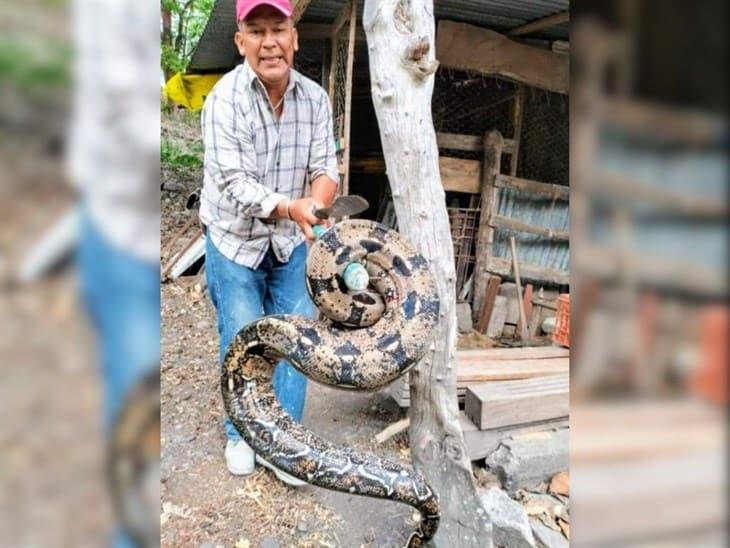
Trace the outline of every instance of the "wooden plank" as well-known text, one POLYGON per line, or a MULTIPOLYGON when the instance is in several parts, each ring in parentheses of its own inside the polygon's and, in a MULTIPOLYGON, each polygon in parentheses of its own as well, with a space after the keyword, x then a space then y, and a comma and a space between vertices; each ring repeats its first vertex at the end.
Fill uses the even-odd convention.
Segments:
POLYGON ((457 385, 465 385, 490 381, 515 380, 568 373, 569 369, 569 358, 553 358, 551 359, 521 360, 505 360, 497 362, 462 362, 457 359, 457 385))
MULTIPOLYGON (((331 37, 332 25, 325 23, 300 22, 297 28, 299 40, 329 40, 331 37)), ((366 38, 365 33, 361 26, 356 29, 356 42, 366 42, 366 38)))
POLYGON ((558 185, 514 177, 500 174, 496 177, 495 184, 498 188, 508 188, 531 194, 537 194, 568 201, 570 196, 570 189, 568 186, 558 185))
POLYGON ((513 381, 494 382, 468 386, 465 398, 465 413, 470 420, 482 430, 557 418, 569 415, 569 379, 567 374, 513 381))
MULTIPOLYGON (((535 282, 547 282, 559 285, 569 285, 570 281, 570 275, 568 271, 558 270, 531 264, 520 263, 522 278, 528 280, 535 282)), ((491 273, 504 277, 513 277, 511 260, 499 257, 490 257, 487 261, 486 269, 491 273)))
POLYGON ((480 193, 480 175, 481 169, 480 162, 475 160, 466 160, 448 157, 439 157, 439 167, 443 185, 445 190, 470 193, 480 193))
POLYGON ((484 430, 480 430, 462 411, 459 416, 459 420, 464 436, 468 456, 472 461, 484 458, 497 448, 502 441, 513 436, 546 431, 551 431, 570 426, 567 418, 554 419, 513 426, 484 430))
POLYGON ((472 361, 478 359, 485 361, 516 360, 527 360, 558 358, 568 358, 570 354, 570 349, 557 346, 537 346, 535 347, 495 348, 464 350, 457 350, 457 361, 472 361))
POLYGON ((571 235, 566 231, 549 229, 521 221, 510 217, 493 214, 490 225, 496 228, 500 228, 539 235, 548 240, 555 241, 569 241, 571 235))
POLYGON ((293 3, 294 5, 292 13, 292 19, 294 24, 296 25, 303 15, 311 0, 295 0, 293 3))
POLYGON ((565 11, 559 13, 553 14, 511 29, 507 34, 510 36, 517 36, 531 33, 549 28, 565 22, 569 21, 570 17, 569 11, 565 11))
POLYGON ((723 199, 705 198, 694 195, 691 190, 683 194, 672 190, 668 190, 660 184, 648 184, 631 178, 630 176, 603 171, 595 174, 586 180, 585 188, 592 194, 608 196, 620 200, 625 203, 637 201, 637 200, 649 203, 664 211, 680 215, 719 220, 724 219, 728 214, 728 205, 723 199))
POLYGON ((720 117, 701 112, 681 109, 645 102, 614 97, 606 97, 601 99, 601 106, 597 113, 603 123, 612 126, 616 126, 634 132, 651 135, 663 139, 673 139, 681 143, 701 145, 718 142, 723 132, 724 120, 720 117))
POLYGON ((490 224, 490 220, 497 207, 497 190, 494 186, 494 180, 500 172, 503 141, 502 135, 496 130, 487 133, 484 138, 483 147, 483 157, 484 165, 482 170, 481 191, 481 205, 479 217, 479 226, 475 251, 474 288, 473 309, 481 312, 485 299, 488 274, 487 269, 487 260, 491 255, 494 230, 490 224))
POLYGON ((476 330, 480 333, 485 333, 489 324, 493 309, 494 304, 501 281, 500 276, 490 276, 487 283, 487 287, 481 311, 479 312, 476 330))
MULTIPOLYGON (((484 137, 480 136, 469 135, 437 132, 437 143, 439 148, 454 150, 474 152, 482 152, 484 137)), ((503 143, 502 154, 511 154, 513 151, 514 141, 511 139, 503 139, 503 143)))
POLYGON ((493 74, 509 78, 528 85, 561 93, 567 94, 569 89, 569 56, 515 42, 505 36, 494 31, 467 24, 443 20, 438 23, 436 55, 442 66, 456 69, 474 71, 484 74, 493 74))

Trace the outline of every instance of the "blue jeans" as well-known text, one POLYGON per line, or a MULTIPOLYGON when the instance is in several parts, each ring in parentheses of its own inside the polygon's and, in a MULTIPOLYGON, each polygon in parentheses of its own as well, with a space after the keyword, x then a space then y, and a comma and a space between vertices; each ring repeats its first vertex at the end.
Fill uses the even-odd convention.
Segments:
MULTIPOLYGON (((88 218, 83 216, 80 238, 76 261, 81 284, 81 292, 88 315, 97 335, 103 384, 103 422, 106 433, 110 434, 117 416, 133 388, 151 370, 159 371, 160 353, 160 305, 159 264, 141 260, 108 243, 88 218)), ((116 548, 135 548, 135 542, 118 526, 111 543, 116 548)))
MULTIPOLYGON (((206 242, 206 273, 210 295, 217 312, 220 341, 220 361, 222 365, 228 346, 242 327, 264 315, 281 314, 293 314, 315 318, 316 310, 307 292, 305 284, 306 244, 303 243, 294 249, 287 264, 280 262, 270 247, 258 268, 254 269, 235 263, 221 254, 208 236, 206 242)), ((295 421, 301 421, 304 409, 307 381, 306 377, 285 361, 281 361, 275 368, 273 375, 273 388, 280 403, 295 421)), ((230 420, 227 416, 224 424, 228 439, 236 441, 242 439, 230 420)))

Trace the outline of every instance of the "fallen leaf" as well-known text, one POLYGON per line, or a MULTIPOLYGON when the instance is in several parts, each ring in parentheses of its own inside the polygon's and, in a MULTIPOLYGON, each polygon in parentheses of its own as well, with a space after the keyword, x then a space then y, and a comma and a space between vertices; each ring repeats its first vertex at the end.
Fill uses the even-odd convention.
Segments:
POLYGON ((552 493, 562 495, 569 495, 569 472, 561 472, 555 475, 552 479, 549 486, 549 491, 552 493))

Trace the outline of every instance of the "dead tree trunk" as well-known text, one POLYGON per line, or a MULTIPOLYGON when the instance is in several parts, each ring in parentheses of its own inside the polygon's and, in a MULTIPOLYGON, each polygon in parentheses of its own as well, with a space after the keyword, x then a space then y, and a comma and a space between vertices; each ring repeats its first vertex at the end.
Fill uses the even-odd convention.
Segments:
POLYGON ((432 351, 411 374, 410 438, 414 464, 439 495, 442 515, 434 545, 441 547, 481 547, 491 545, 491 529, 477 496, 470 464, 458 418, 455 365, 456 328, 455 309, 455 274, 452 244, 443 188, 439 176, 438 151, 431 113, 431 99, 437 62, 434 58, 434 21, 432 0, 365 0, 363 23, 367 36, 372 93, 388 175, 400 230, 430 262, 438 283, 441 302, 441 322, 437 328, 432 351))

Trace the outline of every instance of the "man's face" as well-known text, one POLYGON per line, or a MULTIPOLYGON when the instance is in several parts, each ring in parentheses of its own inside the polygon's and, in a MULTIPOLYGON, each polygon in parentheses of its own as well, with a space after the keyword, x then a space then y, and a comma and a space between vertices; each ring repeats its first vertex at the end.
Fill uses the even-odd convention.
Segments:
POLYGON ((276 9, 267 5, 262 5, 254 9, 239 25, 239 30, 235 36, 235 42, 241 55, 246 57, 248 63, 264 84, 275 84, 286 82, 293 63, 294 52, 298 50, 298 38, 291 19, 285 17, 276 9))

